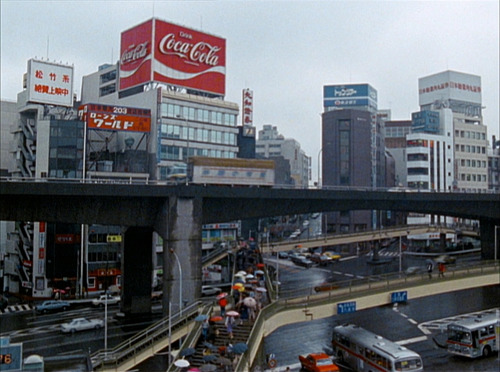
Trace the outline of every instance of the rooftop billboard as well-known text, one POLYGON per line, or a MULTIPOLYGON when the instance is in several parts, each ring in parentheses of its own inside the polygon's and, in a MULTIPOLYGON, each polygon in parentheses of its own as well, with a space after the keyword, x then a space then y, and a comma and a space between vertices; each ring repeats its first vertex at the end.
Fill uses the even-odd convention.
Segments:
POLYGON ((364 106, 369 106, 377 110, 377 92, 370 84, 348 84, 346 85, 332 85, 324 86, 324 107, 333 107, 344 108, 364 106))
POLYGON ((28 101, 37 103, 71 107, 73 106, 73 66, 58 64, 45 61, 41 61, 30 59, 28 63, 27 81, 28 101))
POLYGON ((448 70, 443 72, 425 77, 419 79, 418 83, 419 91, 419 106, 431 104, 437 101, 446 100, 450 99, 464 102, 468 102, 476 104, 481 104, 481 77, 479 76, 452 71, 448 70))
POLYGON ((219 37, 153 18, 122 33, 121 38, 120 78, 119 89, 123 90, 150 82, 158 82, 221 95, 225 93, 226 40, 219 37))
POLYGON ((117 131, 140 132, 149 133, 151 125, 151 111, 147 109, 97 104, 86 104, 79 107, 78 114, 81 120, 87 124, 87 128, 92 129, 96 129, 117 131))

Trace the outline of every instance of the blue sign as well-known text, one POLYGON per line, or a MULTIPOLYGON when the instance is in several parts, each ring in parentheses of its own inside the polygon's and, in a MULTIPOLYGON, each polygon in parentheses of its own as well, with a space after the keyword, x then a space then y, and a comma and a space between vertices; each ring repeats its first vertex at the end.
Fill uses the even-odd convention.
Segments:
POLYGON ((356 312, 356 302, 354 301, 350 302, 340 303, 337 304, 337 314, 343 314, 352 313, 356 312))
POLYGON ((323 97, 324 101, 324 107, 336 107, 340 108, 349 107, 369 107, 377 109, 377 92, 370 84, 348 84, 344 85, 334 85, 324 86, 324 93, 323 97))
POLYGON ((408 300, 408 295, 407 291, 401 291, 399 292, 395 292, 391 293, 391 301, 392 303, 405 302, 408 300))
POLYGON ((22 364, 22 344, 18 343, 19 344, 11 344, 7 346, 0 346, 0 371, 12 371, 21 370, 22 364))

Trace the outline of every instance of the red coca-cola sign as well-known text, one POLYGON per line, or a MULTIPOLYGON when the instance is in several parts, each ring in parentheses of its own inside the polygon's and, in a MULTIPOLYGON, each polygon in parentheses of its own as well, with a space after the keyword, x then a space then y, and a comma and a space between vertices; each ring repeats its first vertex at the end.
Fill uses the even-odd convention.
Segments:
POLYGON ((152 19, 122 33, 121 38, 120 81, 120 90, 155 81, 212 93, 225 95, 225 39, 173 24, 156 19, 152 19))

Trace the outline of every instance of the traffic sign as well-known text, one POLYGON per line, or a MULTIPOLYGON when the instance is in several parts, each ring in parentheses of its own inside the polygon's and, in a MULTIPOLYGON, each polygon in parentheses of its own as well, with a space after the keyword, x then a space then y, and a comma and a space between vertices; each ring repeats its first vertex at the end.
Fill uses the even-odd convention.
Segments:
POLYGON ((406 302, 408 299, 408 295, 407 291, 398 291, 400 292, 395 292, 391 293, 391 302, 393 303, 406 302))
POLYGON ((122 242, 122 236, 120 235, 107 235, 107 243, 117 243, 122 242))
POLYGON ((17 344, 0 345, 0 371, 20 371, 22 364, 22 343, 15 343, 17 344))
POLYGON ((350 302, 340 303, 337 304, 337 314, 344 314, 356 312, 356 302, 354 301, 350 302))

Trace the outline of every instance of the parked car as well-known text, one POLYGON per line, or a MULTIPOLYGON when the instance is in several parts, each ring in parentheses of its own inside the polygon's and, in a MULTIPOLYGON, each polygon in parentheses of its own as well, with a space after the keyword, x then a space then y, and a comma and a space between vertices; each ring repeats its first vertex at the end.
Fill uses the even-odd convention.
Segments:
POLYGON ((334 290, 339 288, 339 286, 333 283, 323 283, 314 287, 314 289, 316 292, 329 291, 334 290))
POLYGON ((202 296, 211 296, 216 295, 222 292, 222 289, 220 288, 208 285, 203 285, 202 288, 201 293, 202 291, 202 296))
POLYGON ((45 314, 49 312, 64 311, 65 311, 70 308, 70 303, 66 301, 56 300, 48 300, 46 301, 45 301, 41 304, 36 306, 35 309, 37 313, 41 313, 45 314))
POLYGON ((456 257, 447 255, 442 255, 438 257, 435 260, 436 263, 452 264, 456 263, 456 257))
POLYGON ((416 266, 410 266, 405 270, 405 274, 408 275, 413 275, 426 272, 428 270, 424 267, 416 266))
POLYGON ((61 331, 64 333, 74 333, 78 331, 82 331, 92 329, 101 329, 104 325, 104 321, 101 319, 93 319, 79 318, 75 318, 69 323, 65 323, 61 325, 61 331))
POLYGON ((324 353, 313 353, 306 355, 299 355, 299 362, 300 360, 302 370, 312 372, 325 372, 340 371, 339 367, 334 363, 331 357, 324 353))
POLYGON ((285 251, 281 251, 278 253, 278 257, 284 259, 288 258, 289 256, 287 252, 285 251))
POLYGON ((313 262, 305 257, 303 256, 295 256, 291 258, 292 262, 299 266, 303 266, 304 267, 309 268, 313 266, 313 262))
POLYGON ((341 255, 335 252, 327 251, 326 251, 322 254, 324 255, 331 258, 333 261, 337 261, 340 260, 341 256, 341 255))
POLYGON ((310 255, 309 259, 320 266, 325 266, 333 262, 333 259, 326 255, 324 255, 317 253, 313 253, 315 254, 310 255))
POLYGON ((94 306, 104 307, 107 300, 107 305, 114 305, 120 303, 120 296, 113 296, 109 294, 105 295, 102 295, 95 299, 93 299, 92 304, 94 306))

